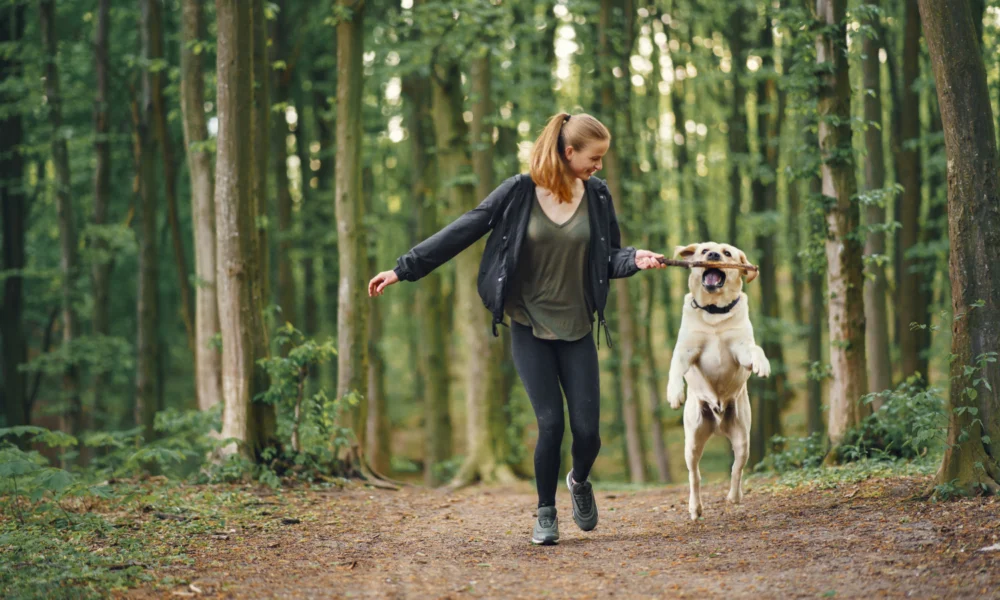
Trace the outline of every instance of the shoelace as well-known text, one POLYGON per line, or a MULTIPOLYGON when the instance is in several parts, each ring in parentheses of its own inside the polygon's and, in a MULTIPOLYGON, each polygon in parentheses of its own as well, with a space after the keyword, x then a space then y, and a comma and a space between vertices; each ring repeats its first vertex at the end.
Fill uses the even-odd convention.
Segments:
POLYGON ((547 516, 541 516, 538 518, 539 524, 542 528, 549 528, 553 526, 554 522, 554 518, 547 516))
POLYGON ((582 483, 575 483, 573 492, 582 513, 589 513, 592 508, 592 497, 590 481, 586 481, 582 483))

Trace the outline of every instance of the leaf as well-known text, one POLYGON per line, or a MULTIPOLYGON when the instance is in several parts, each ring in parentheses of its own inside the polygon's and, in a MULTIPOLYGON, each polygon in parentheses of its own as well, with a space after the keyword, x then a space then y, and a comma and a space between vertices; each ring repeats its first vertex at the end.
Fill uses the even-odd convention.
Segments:
POLYGON ((34 463, 20 458, 16 458, 0 465, 0 477, 15 477, 22 476, 40 470, 40 467, 34 463))
POLYGON ((53 492, 59 492, 65 489, 74 483, 75 479, 72 474, 62 469, 51 468, 53 469, 46 469, 43 473, 36 477, 35 481, 42 489, 53 492))

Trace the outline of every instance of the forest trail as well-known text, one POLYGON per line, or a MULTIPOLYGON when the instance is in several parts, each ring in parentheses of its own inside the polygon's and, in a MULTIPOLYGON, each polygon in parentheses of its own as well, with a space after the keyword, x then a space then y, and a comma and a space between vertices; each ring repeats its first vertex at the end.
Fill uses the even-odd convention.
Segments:
POLYGON ((687 485, 635 491, 596 490, 601 519, 597 530, 584 534, 573 524, 565 487, 557 495, 562 541, 558 546, 538 547, 529 544, 535 496, 529 484, 510 489, 473 487, 451 494, 411 486, 396 492, 362 488, 284 494, 281 506, 270 496, 261 496, 259 505, 246 511, 247 519, 228 531, 184 548, 194 563, 157 572, 183 583, 172 586, 131 590, 126 597, 275 598, 681 598, 745 597, 749 598, 844 597, 1000 598, 1000 550, 979 551, 1000 542, 1000 498, 966 499, 941 504, 910 499, 929 485, 928 477, 871 480, 832 489, 773 489, 751 481, 742 507, 728 507, 721 483, 704 488, 705 520, 692 524, 687 515, 687 485))

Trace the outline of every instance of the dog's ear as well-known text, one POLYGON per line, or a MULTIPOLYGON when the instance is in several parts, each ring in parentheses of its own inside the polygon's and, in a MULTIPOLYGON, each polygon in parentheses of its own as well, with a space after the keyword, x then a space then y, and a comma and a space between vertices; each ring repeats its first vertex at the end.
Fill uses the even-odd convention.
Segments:
MULTIPOLYGON (((759 273, 758 271, 745 271, 746 283, 749 283, 756 279, 759 273)), ((741 261, 741 264, 750 264, 747 257, 743 251, 738 251, 738 255, 741 261)))
POLYGON ((674 250, 674 255, 684 259, 688 259, 695 254, 698 244, 690 244, 686 246, 676 246, 674 250))

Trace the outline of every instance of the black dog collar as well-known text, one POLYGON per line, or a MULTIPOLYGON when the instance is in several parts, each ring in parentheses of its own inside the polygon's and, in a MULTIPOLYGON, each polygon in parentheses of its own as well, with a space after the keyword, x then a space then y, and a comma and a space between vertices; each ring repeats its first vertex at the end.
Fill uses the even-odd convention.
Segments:
POLYGON ((711 314, 725 314, 730 312, 736 305, 740 301, 738 296, 733 302, 726 306, 721 307, 716 305, 711 305, 701 306, 692 298, 692 307, 694 308, 703 310, 711 314))

